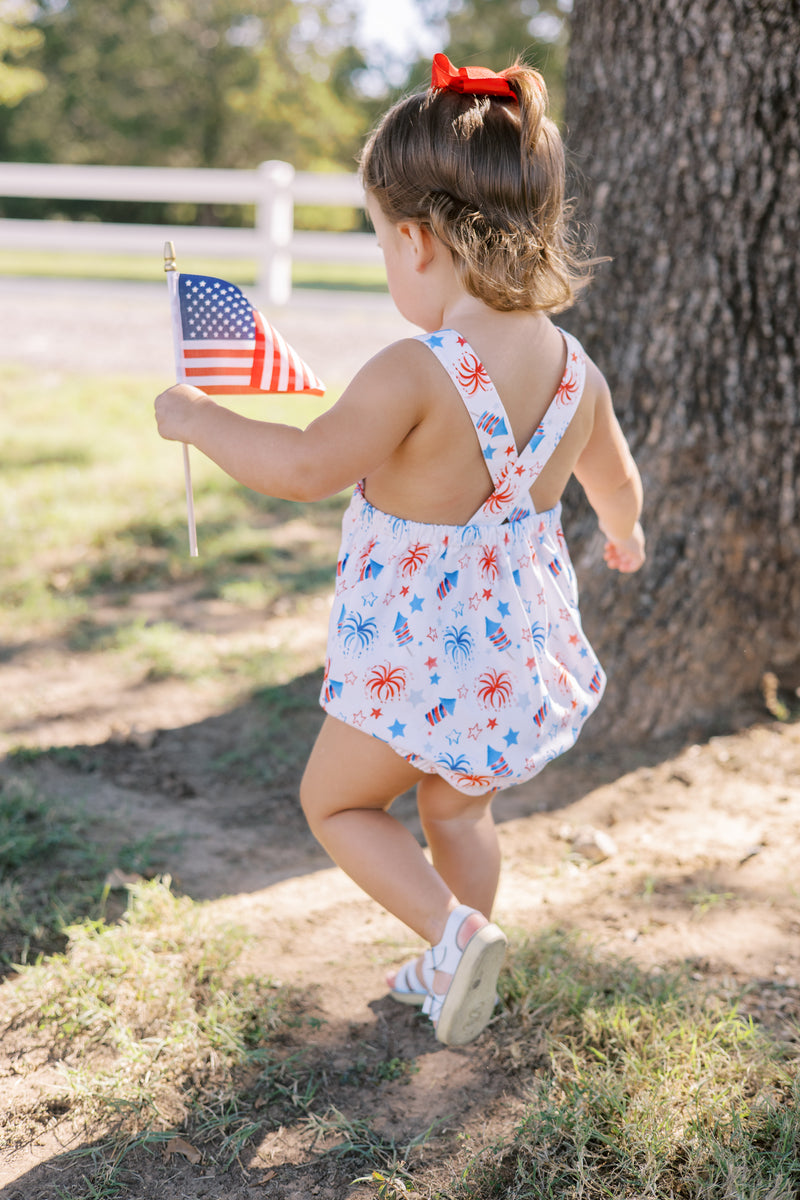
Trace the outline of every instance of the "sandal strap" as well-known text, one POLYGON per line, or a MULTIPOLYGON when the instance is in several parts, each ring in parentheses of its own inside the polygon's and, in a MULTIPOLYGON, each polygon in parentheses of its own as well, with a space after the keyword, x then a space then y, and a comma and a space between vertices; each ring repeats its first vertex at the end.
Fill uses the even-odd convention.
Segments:
POLYGON ((430 971, 430 983, 427 990, 432 991, 433 973, 438 970, 450 975, 454 975, 464 950, 458 946, 457 939, 461 926, 468 917, 479 911, 466 905, 458 905, 448 916, 443 934, 439 943, 425 952, 423 971, 427 984, 428 976, 427 971, 430 971))
POLYGON ((429 990, 422 1005, 421 1012, 429 1017, 435 1028, 446 996, 446 993, 438 994, 429 990))
POLYGON ((421 969, 423 982, 420 981, 417 971, 417 958, 409 960, 398 969, 392 991, 402 993, 414 994, 423 996, 432 990, 433 982, 433 969, 429 967, 423 956, 421 969))

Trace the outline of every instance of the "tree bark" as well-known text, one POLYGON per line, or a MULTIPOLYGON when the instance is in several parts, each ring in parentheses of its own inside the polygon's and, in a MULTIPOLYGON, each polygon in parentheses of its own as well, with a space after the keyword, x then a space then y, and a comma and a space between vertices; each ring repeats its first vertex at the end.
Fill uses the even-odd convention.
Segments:
POLYGON ((565 320, 606 375, 643 476, 649 561, 640 573, 626 579, 604 571, 594 524, 580 501, 571 539, 581 585, 584 624, 610 674, 609 690, 588 736, 635 740, 716 719, 738 698, 757 691, 766 670, 794 688, 800 681, 800 551, 798 363, 800 336, 800 3, 796 0, 576 0, 567 81, 567 145, 582 178, 579 210, 594 228, 598 255, 611 255, 585 297, 565 320))

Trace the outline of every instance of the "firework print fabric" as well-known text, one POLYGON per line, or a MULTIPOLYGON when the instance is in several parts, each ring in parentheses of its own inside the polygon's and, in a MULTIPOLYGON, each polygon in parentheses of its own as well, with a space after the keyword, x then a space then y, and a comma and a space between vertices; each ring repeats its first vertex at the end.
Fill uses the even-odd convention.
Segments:
POLYGON ((585 720, 598 704, 606 678, 581 628, 575 577, 560 524, 561 505, 541 514, 535 511, 528 491, 565 431, 582 397, 587 363, 580 344, 566 332, 567 364, 558 391, 529 444, 518 455, 509 422, 495 387, 466 340, 450 329, 420 337, 451 375, 474 425, 495 489, 470 522, 462 526, 434 525, 397 518, 371 507, 359 486, 345 515, 321 704, 329 714, 386 742, 418 769, 439 774, 464 794, 479 794, 525 781, 573 745, 585 720))

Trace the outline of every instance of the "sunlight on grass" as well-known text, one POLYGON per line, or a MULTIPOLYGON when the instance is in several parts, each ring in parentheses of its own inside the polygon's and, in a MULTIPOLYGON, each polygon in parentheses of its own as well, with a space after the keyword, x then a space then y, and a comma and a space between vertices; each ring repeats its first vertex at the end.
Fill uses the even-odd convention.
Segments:
MULTIPOLYGON (((296 1019, 297 1005, 293 994, 267 980, 239 976, 232 969, 248 937, 233 926, 221 924, 210 907, 172 896, 167 879, 133 887, 129 909, 118 926, 88 921, 70 927, 67 951, 23 972, 12 1000, 19 1010, 11 1024, 30 1022, 32 1013, 41 1036, 52 1039, 54 1055, 64 1063, 64 1100, 72 1112, 97 1120, 103 1129, 128 1142, 144 1134, 155 1135, 183 1124, 189 1118, 207 1120, 225 1097, 234 1093, 235 1071, 264 1065, 264 1049, 284 1022, 296 1019)), ((225 1121, 214 1120, 217 1137, 225 1121)))
MULTIPOLYGON (((66 636, 73 651, 116 653, 139 665, 151 679, 173 674, 193 678, 202 670, 230 674, 236 663, 249 657, 245 646, 215 644, 202 630, 183 628, 181 617, 161 619, 129 612, 150 593, 181 591, 195 601, 220 602, 244 614, 301 611, 305 604, 331 590, 341 512, 347 496, 311 506, 272 500, 242 488, 199 454, 191 454, 200 558, 189 558, 181 449, 158 438, 151 408, 158 383, 120 378, 85 379, 7 368, 0 375, 5 400, 0 410, 0 518, 5 529, 0 550, 0 641, 11 647, 30 637, 33 628, 42 636, 66 636)), ((333 397, 234 398, 230 403, 243 413, 304 426, 333 401, 333 397)), ((257 682, 273 683, 278 675, 266 669, 257 682)))
POLYGON ((311 1033, 319 1028, 300 994, 269 980, 242 974, 238 965, 250 936, 218 920, 214 906, 172 896, 168 880, 135 886, 121 924, 85 921, 70 928, 66 952, 22 971, 11 998, 0 996, 3 1018, 12 1032, 36 1026, 38 1043, 64 1064, 63 1103, 73 1118, 91 1119, 101 1130, 100 1151, 110 1177, 131 1149, 179 1135, 198 1147, 205 1160, 225 1166, 266 1131, 294 1126, 312 1152, 346 1160, 361 1183, 371 1179, 389 1196, 415 1190, 435 1200, 551 1200, 649 1196, 677 1200, 794 1200, 800 1183, 797 1042, 780 1040, 739 1013, 734 998, 709 991, 681 975, 646 971, 626 961, 604 959, 573 936, 551 932, 518 944, 499 983, 502 1007, 485 1044, 526 1102, 522 1116, 501 1144, 482 1143, 475 1131, 463 1139, 470 1160, 444 1193, 428 1183, 414 1150, 426 1145, 437 1162, 438 1121, 400 1143, 365 1116, 348 1114, 336 1103, 337 1088, 357 1086, 362 1095, 399 1079, 412 1086, 417 1064, 397 1057, 357 1057, 341 1076, 313 1060, 311 1033), (296 1050, 293 1028, 311 1055, 296 1050))
MULTIPOLYGON (((162 263, 155 256, 78 252, 44 252, 0 249, 0 276, 125 280, 163 283, 164 276, 162 263)), ((294 261, 292 265, 292 279, 294 287, 379 292, 388 292, 384 267, 380 264, 345 262, 326 262, 294 261)), ((252 287, 256 281, 256 261, 202 257, 181 254, 181 271, 221 277, 243 287, 252 287)))
POLYGON ((521 945, 503 982, 503 997, 510 1014, 502 1036, 514 1065, 531 1076, 527 1113, 507 1143, 482 1153, 466 1173, 459 1196, 480 1200, 535 1196, 540 1198, 632 1196, 672 1197, 676 1200, 717 1200, 721 1197, 793 1200, 800 1182, 797 1044, 778 1041, 740 1014, 733 996, 718 996, 690 984, 683 975, 644 971, 631 963, 603 960, 579 941, 554 932, 521 945))

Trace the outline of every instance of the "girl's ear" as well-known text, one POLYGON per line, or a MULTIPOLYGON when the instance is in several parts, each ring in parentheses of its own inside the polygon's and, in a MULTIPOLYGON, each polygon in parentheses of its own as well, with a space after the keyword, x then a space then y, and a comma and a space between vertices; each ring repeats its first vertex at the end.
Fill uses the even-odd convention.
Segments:
POLYGON ((409 249, 413 257, 413 265, 415 270, 424 271, 434 257, 435 251, 435 240, 430 228, 415 221, 401 221, 397 227, 398 232, 403 240, 403 244, 409 249))

